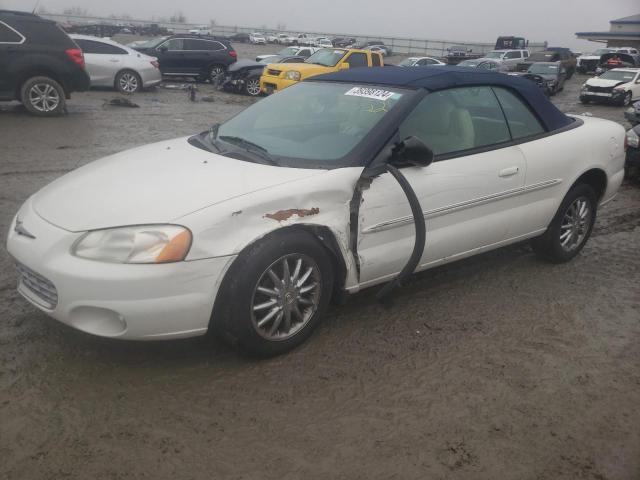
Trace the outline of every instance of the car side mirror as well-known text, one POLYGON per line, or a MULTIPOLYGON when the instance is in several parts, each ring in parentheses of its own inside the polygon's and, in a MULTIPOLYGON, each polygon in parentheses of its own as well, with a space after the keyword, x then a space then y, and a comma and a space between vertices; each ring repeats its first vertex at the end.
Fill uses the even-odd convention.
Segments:
POLYGON ((390 155, 387 161, 395 166, 414 166, 425 167, 429 165, 433 162, 434 154, 430 147, 425 144, 421 139, 415 136, 409 136, 400 142, 394 145, 391 149, 390 155))
POLYGON ((340 70, 345 70, 350 68, 350 64, 346 62, 344 63, 342 63, 339 67, 340 70))
POLYGON ((158 48, 159 51, 163 53, 164 53, 168 51, 168 47, 164 46, 162 46, 158 48))

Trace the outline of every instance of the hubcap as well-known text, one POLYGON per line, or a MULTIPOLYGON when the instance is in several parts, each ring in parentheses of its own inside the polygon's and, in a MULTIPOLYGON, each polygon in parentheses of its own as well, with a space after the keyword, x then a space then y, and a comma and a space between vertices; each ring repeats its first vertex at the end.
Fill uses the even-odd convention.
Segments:
POLYGON ((128 73, 124 73, 126 74, 121 75, 119 83, 122 90, 128 93, 134 93, 138 88, 138 82, 137 78, 134 74, 128 73))
POLYGON ((313 259, 303 254, 290 254, 279 259, 268 267, 258 281, 254 291, 251 307, 252 322, 258 333, 267 340, 278 341, 289 339, 304 328, 317 310, 321 293, 321 276, 319 268, 313 259))
POLYGON ((573 251, 581 245, 585 238, 590 226, 592 213, 589 201, 584 197, 578 197, 569 207, 565 213, 560 228, 560 243, 563 249, 568 252, 573 251))
POLYGON ((29 101, 35 109, 41 112, 49 112, 55 110, 58 106, 60 102, 60 97, 56 89, 52 85, 45 83, 40 83, 33 85, 29 91, 29 101))
POLYGON ((259 79, 252 79, 247 82, 246 88, 248 93, 253 96, 256 96, 260 94, 260 83, 259 79))

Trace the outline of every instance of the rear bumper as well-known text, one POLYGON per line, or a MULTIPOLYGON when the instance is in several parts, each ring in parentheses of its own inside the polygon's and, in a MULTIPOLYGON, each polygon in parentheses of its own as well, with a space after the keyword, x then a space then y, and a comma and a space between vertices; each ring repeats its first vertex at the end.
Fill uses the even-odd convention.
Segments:
POLYGON ((69 94, 73 92, 78 92, 87 91, 90 89, 91 83, 90 77, 86 71, 82 70, 77 72, 70 76, 65 86, 65 92, 68 98, 69 94))

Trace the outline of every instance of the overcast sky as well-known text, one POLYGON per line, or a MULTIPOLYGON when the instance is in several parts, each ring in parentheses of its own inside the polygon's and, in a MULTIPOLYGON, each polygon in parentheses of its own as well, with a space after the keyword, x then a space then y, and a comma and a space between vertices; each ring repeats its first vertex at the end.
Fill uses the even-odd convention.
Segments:
MULTIPOLYGON (((609 29, 609 20, 640 13, 640 2, 636 0, 426 0, 326 0, 310 2, 303 0, 279 0, 275 1, 257 0, 183 0, 175 1, 139 0, 40 0, 40 4, 50 12, 59 12, 68 7, 79 6, 96 15, 127 14, 140 19, 167 17, 181 10, 191 23, 207 23, 213 18, 218 24, 275 28, 278 23, 285 23, 288 30, 308 30, 449 40, 494 42, 498 35, 512 35, 523 36, 531 41, 548 41, 550 45, 570 47, 580 51, 594 50, 602 45, 576 40, 574 33, 578 31, 601 31, 609 29)), ((38 0, 0 0, 0 8, 32 10, 38 0)))

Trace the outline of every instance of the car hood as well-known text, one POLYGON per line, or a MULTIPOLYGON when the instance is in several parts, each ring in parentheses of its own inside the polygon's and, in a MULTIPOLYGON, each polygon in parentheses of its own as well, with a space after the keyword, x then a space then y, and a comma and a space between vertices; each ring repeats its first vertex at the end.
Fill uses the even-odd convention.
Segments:
POLYGON ((627 82, 616 80, 611 80, 596 78, 592 78, 586 81, 587 85, 595 87, 614 87, 625 83, 627 82))
MULTIPOLYGON (((312 75, 333 72, 337 69, 334 67, 327 67, 319 65, 314 64, 302 63, 291 63, 287 65, 286 70, 294 70, 300 72, 302 78, 312 75)), ((283 64, 269 64, 268 67, 269 69, 280 70, 284 70, 283 64)))
POLYGON ((237 197, 285 183, 316 175, 322 174, 324 170, 299 169, 269 166, 225 157, 192 146, 185 137, 133 149, 93 162, 61 177, 39 191, 33 198, 34 208, 41 217, 60 228, 75 232, 135 224, 167 223, 193 212, 237 197))
POLYGON ((241 59, 231 65, 228 69, 229 72, 233 72, 249 68, 250 69, 263 68, 267 65, 251 60, 241 59))

